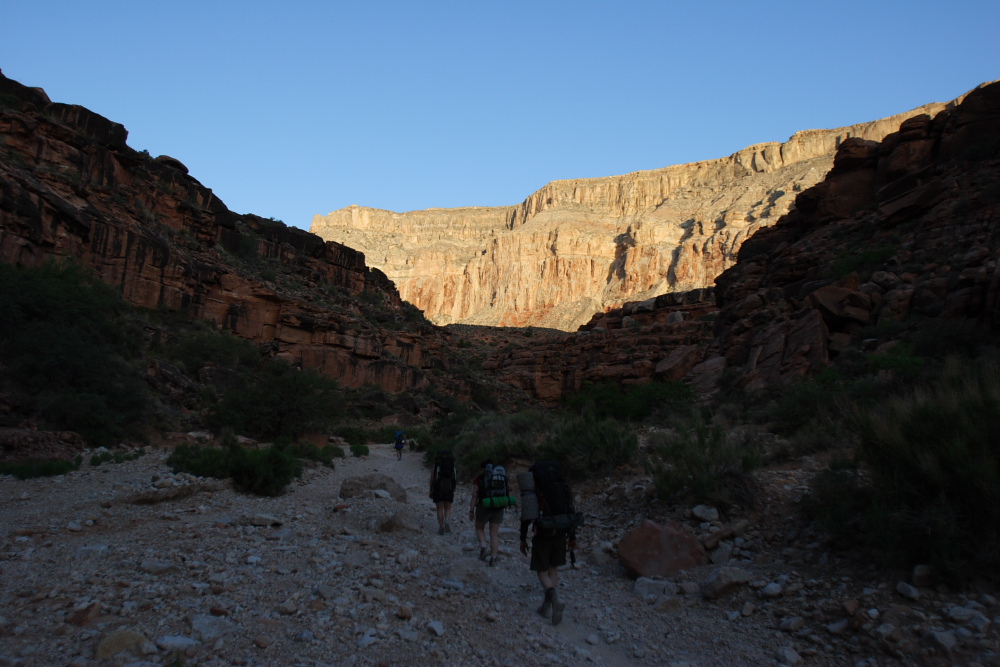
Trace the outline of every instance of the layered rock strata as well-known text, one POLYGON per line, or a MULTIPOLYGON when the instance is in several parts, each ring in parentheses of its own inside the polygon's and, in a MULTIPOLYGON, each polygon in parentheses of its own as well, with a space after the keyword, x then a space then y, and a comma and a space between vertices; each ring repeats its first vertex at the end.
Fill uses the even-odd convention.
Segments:
POLYGON ((820 182, 831 168, 837 147, 849 138, 880 140, 908 118, 949 108, 952 104, 932 104, 878 121, 834 129, 799 132, 785 142, 756 144, 724 158, 611 177, 553 181, 515 207, 432 209, 402 213, 352 206, 313 219, 311 232, 359 249, 398 286, 402 298, 420 307, 435 324, 464 323, 503 326, 540 326, 572 331, 599 312, 666 293, 711 286, 716 276, 733 264, 742 241, 788 212, 796 194, 820 182))
POLYGON ((685 380, 702 396, 712 395, 727 377, 752 390, 814 374, 848 351, 886 351, 905 327, 893 326, 914 317, 952 322, 969 335, 975 328, 996 332, 1000 307, 1000 82, 971 91, 962 103, 931 118, 927 113, 910 118, 880 143, 857 138, 845 139, 835 156, 834 167, 823 181, 797 195, 794 210, 741 245, 737 263, 718 277, 715 290, 663 295, 597 315, 578 333, 523 342, 515 349, 500 349, 486 364, 498 377, 552 405, 587 382, 612 379, 624 384, 663 380, 685 380))
MULTIPOLYGON (((493 372, 499 380, 522 390, 549 406, 557 405, 562 398, 578 391, 586 384, 610 381, 623 385, 637 384, 655 380, 674 381, 688 380, 699 390, 706 367, 697 368, 713 339, 715 305, 711 288, 683 293, 671 293, 641 302, 633 302, 607 313, 600 314, 584 327, 585 331, 545 336, 540 335, 500 348, 483 365, 484 370, 493 372)), ((714 386, 714 379, 705 386, 714 386)))
POLYGON ((855 138, 845 142, 838 151, 833 169, 823 182, 798 196, 795 210, 770 229, 761 230, 741 248, 738 263, 718 278, 716 293, 720 311, 717 347, 748 387, 760 387, 815 372, 848 349, 874 349, 892 343, 890 325, 915 317, 956 321, 968 330, 996 331, 1000 299, 1000 82, 970 92, 961 104, 932 118, 926 114, 909 119, 880 143, 855 138))
POLYGON ((362 253, 271 220, 232 212, 176 159, 164 155, 156 159, 127 147, 126 128, 84 108, 51 102, 42 90, 26 87, 0 75, 0 261, 31 267, 54 259, 73 258, 93 267, 103 281, 120 287, 126 300, 141 307, 176 312, 193 321, 206 320, 267 347, 270 353, 337 378, 351 388, 372 383, 397 392, 427 384, 426 370, 446 366, 439 353, 444 334, 432 328, 407 323, 396 287, 380 271, 368 269, 362 253), (395 320, 393 330, 376 325, 379 320, 395 320), (361 312, 358 303, 371 305, 371 312, 361 312))

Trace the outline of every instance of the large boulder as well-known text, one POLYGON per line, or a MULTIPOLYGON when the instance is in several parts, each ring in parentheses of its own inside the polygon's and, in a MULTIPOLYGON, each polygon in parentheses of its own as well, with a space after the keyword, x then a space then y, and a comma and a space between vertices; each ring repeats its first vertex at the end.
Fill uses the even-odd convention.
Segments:
POLYGON ((342 482, 339 497, 345 499, 361 496, 370 491, 383 490, 389 493, 392 498, 400 502, 407 502, 407 495, 404 489, 392 478, 387 475, 378 473, 373 473, 366 475, 349 477, 342 482))
POLYGON ((619 543, 618 551, 619 559, 632 577, 669 577, 679 572, 705 564, 707 560, 707 555, 698 538, 691 532, 676 522, 668 521, 662 526, 650 520, 645 520, 635 529, 626 534, 619 543))

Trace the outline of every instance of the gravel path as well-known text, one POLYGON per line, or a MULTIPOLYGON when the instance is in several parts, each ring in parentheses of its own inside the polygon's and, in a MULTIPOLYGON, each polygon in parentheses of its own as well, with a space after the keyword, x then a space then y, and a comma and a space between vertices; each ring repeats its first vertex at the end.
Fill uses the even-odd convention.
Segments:
POLYGON ((697 591, 714 566, 678 575, 665 594, 641 597, 612 554, 619 538, 643 517, 683 519, 704 538, 718 528, 646 499, 642 480, 609 480, 578 489, 589 524, 581 532, 578 568, 561 571, 561 596, 568 604, 563 624, 555 627, 535 613, 542 590, 517 549, 517 518, 510 511, 502 531, 501 563, 491 568, 481 562, 467 510, 471 485, 459 485, 451 535, 437 536, 433 505, 427 496, 428 472, 410 451, 398 462, 390 445, 378 445, 368 457, 339 460, 335 470, 311 466, 284 496, 271 499, 241 495, 219 482, 171 474, 164 462, 170 450, 154 449, 135 461, 84 468, 63 477, 20 481, 0 476, 0 665, 302 665, 727 665, 997 664, 996 599, 927 590, 915 601, 897 593, 895 580, 882 581, 865 565, 833 554, 812 535, 794 526, 789 504, 802 489, 803 471, 762 471, 766 499, 745 536, 725 542, 734 551, 724 564, 743 568, 753 580, 722 600, 708 601, 697 591), (375 473, 389 475, 406 491, 406 503, 380 496, 339 498, 343 479, 375 473))

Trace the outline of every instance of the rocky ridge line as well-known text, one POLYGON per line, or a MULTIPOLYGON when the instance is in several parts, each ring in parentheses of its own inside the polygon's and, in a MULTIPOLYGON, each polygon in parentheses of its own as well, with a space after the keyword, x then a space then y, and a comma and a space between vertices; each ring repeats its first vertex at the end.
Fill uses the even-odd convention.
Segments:
POLYGON ((553 181, 516 206, 425 210, 400 213, 356 206, 313 217, 312 232, 360 249, 398 285, 402 298, 418 306, 436 324, 461 323, 497 326, 539 326, 573 331, 599 312, 667 293, 711 286, 716 276, 733 264, 742 241, 788 212, 796 194, 820 182, 832 166, 837 147, 849 137, 880 140, 912 116, 937 113, 961 101, 935 103, 877 121, 834 129, 798 132, 785 142, 753 145, 724 158, 611 177, 553 181))

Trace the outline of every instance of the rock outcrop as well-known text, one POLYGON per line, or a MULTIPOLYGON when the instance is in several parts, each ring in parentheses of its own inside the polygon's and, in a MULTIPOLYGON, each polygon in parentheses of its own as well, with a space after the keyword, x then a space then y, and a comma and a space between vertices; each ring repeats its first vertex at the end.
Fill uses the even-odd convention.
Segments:
POLYGON ((995 330, 1000 299, 1000 82, 971 91, 961 104, 932 118, 923 114, 909 119, 880 143, 858 139, 845 140, 837 154, 834 168, 823 182, 797 196, 796 209, 771 228, 761 230, 741 247, 738 263, 717 279, 716 296, 720 310, 717 346, 749 389, 812 374, 849 349, 888 350, 893 341, 893 325, 913 317, 959 322, 964 330, 995 330))
POLYGON ((271 354, 337 378, 346 386, 378 385, 395 392, 427 385, 429 368, 447 369, 439 351, 447 335, 418 321, 403 305, 393 284, 379 271, 367 268, 363 253, 272 220, 232 212, 177 159, 163 155, 155 159, 128 147, 126 128, 82 107, 52 103, 41 89, 26 87, 0 75, 0 261, 27 266, 70 257, 93 267, 103 281, 120 287, 125 298, 138 306, 175 312, 192 321, 206 320, 266 347, 271 354))
POLYGON ((553 181, 514 207, 432 209, 402 213, 352 206, 313 219, 311 231, 324 238, 358 248, 398 286, 402 298, 418 306, 436 324, 462 323, 499 326, 538 326, 573 331, 600 312, 667 293, 711 286, 716 276, 731 266, 742 243, 759 229, 771 225, 789 211, 796 194, 820 182, 831 169, 836 148, 849 138, 880 140, 910 117, 934 114, 957 103, 933 104, 874 122, 834 129, 799 132, 783 143, 759 143, 724 158, 611 177, 553 181))
POLYGON ((996 330, 1000 301, 1000 82, 971 91, 961 104, 932 117, 925 114, 908 119, 880 143, 856 138, 845 140, 836 154, 834 167, 825 180, 797 195, 794 210, 741 245, 737 263, 718 277, 715 289, 663 295, 598 314, 576 334, 534 337, 497 349, 483 365, 501 379, 552 405, 587 383, 610 379, 624 385, 659 380, 686 381, 704 398, 718 390, 725 376, 752 390, 813 374, 850 350, 888 351, 904 327, 897 326, 912 316, 956 322, 969 333, 977 326, 996 330))

